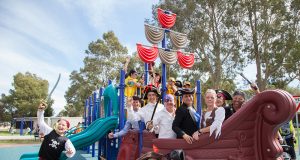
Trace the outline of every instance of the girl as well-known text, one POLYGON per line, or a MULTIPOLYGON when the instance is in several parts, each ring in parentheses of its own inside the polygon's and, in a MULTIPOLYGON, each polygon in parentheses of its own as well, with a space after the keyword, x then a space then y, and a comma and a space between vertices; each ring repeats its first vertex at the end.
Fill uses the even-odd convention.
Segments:
POLYGON ((44 121, 44 111, 46 107, 46 103, 45 102, 41 102, 38 107, 38 111, 37 113, 39 129, 40 129, 40 134, 44 134, 45 135, 39 151, 39 159, 42 160, 48 160, 53 159, 58 160, 61 154, 65 149, 66 151, 66 156, 70 158, 74 156, 76 151, 71 141, 66 137, 64 135, 67 130, 70 126, 70 124, 67 120, 63 119, 58 120, 57 125, 57 127, 53 129, 47 125, 44 121))

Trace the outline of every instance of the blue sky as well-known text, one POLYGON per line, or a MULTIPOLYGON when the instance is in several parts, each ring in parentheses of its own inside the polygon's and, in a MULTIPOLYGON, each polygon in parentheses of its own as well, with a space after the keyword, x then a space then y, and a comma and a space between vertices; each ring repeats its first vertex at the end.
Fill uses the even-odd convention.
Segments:
MULTIPOLYGON (((60 72, 62 75, 61 80, 52 96, 55 101, 53 107, 56 115, 61 110, 66 103, 64 97, 65 92, 70 85, 69 76, 73 70, 78 70, 83 64, 84 52, 87 48, 90 42, 102 37, 102 34, 112 29, 121 43, 127 47, 130 54, 136 50, 135 44, 138 42, 145 44, 149 44, 146 39, 144 33, 144 22, 145 18, 151 18, 152 14, 151 8, 153 4, 157 4, 159 0, 65 0, 38 1, 30 0, 25 1, 19 0, 0 0, 0 93, 8 94, 9 89, 12 89, 13 76, 19 72, 23 73, 28 72, 36 74, 40 77, 49 81, 50 85, 49 90, 51 90, 57 79, 60 72)), ((251 65, 244 69, 244 73, 251 81, 255 81, 255 65, 251 65)), ((293 86, 300 85, 297 80, 293 86)), ((241 81, 241 77, 237 76, 237 81, 241 81)))
POLYGON ((56 114, 60 111, 66 103, 64 98, 64 94, 69 85, 69 75, 74 70, 78 70, 83 64, 84 52, 90 42, 102 37, 102 34, 112 29, 123 45, 129 49, 130 53, 135 51, 135 44, 138 42, 147 43, 144 34, 144 22, 145 18, 151 18, 151 10, 152 4, 158 3, 158 0, 127 0, 123 1, 117 0, 64 0, 36 1, 32 0, 24 1, 18 0, 14 1, 6 0, 1 0, 0 4, 0 93, 8 94, 9 89, 12 89, 13 76, 19 72, 24 73, 27 71, 36 74, 42 78, 48 80, 50 84, 49 91, 53 87, 59 74, 62 74, 61 80, 52 96, 55 101, 53 107, 56 114))

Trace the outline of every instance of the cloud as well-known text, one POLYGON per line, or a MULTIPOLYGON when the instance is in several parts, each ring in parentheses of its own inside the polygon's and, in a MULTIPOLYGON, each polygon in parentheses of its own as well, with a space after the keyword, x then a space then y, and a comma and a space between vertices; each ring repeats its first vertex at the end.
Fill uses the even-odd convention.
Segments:
POLYGON ((28 71, 35 74, 44 79, 48 80, 50 85, 48 90, 51 90, 57 79, 59 73, 63 73, 57 88, 54 92, 52 96, 55 101, 53 107, 55 110, 56 114, 61 110, 66 103, 64 98, 64 94, 70 84, 69 80, 69 76, 72 70, 78 70, 82 66, 84 55, 84 50, 87 49, 89 43, 96 40, 101 35, 109 30, 113 30, 122 43, 129 48, 130 53, 135 51, 135 43, 144 40, 143 23, 144 18, 150 18, 151 14, 151 5, 159 0, 150 1, 130 0, 123 1, 115 0, 81 0, 75 1, 69 0, 58 0, 56 1, 0 1, 0 75, 0 85, 1 93, 8 93, 8 89, 12 89, 13 76, 19 72, 24 73, 28 71))

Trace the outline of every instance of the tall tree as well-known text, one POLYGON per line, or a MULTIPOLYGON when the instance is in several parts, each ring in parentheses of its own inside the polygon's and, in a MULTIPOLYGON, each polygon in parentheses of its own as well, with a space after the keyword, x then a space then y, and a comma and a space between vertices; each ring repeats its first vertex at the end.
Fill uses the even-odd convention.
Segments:
POLYGON ((152 8, 156 9, 158 7, 171 11, 177 14, 175 26, 171 29, 180 32, 187 33, 190 42, 187 48, 189 51, 197 53, 201 60, 195 64, 191 70, 185 70, 183 77, 192 79, 193 80, 201 79, 206 82, 212 87, 217 88, 223 88, 224 86, 222 82, 227 80, 231 81, 234 77, 236 71, 242 68, 244 64, 244 59, 245 57, 242 53, 241 47, 242 45, 241 41, 242 31, 241 33, 242 28, 238 25, 241 21, 238 10, 239 6, 236 5, 236 1, 220 0, 216 1, 212 0, 196 0, 198 1, 190 0, 180 1, 164 0, 159 5, 152 8))
POLYGON ((109 79, 114 80, 120 80, 120 70, 124 65, 127 54, 127 48, 121 45, 118 39, 112 31, 103 34, 102 39, 98 39, 94 42, 91 42, 88 47, 88 50, 85 51, 86 56, 84 59, 84 67, 77 71, 73 71, 70 76, 71 84, 67 91, 65 95, 68 105, 64 107, 67 112, 63 112, 60 114, 65 115, 80 116, 83 112, 83 108, 85 101, 91 93, 101 86, 107 85, 109 79))
MULTIPOLYGON (((10 119, 17 117, 27 117, 31 116, 32 117, 36 116, 37 106, 39 103, 41 99, 46 99, 46 98, 48 94, 48 87, 49 85, 47 80, 44 80, 36 75, 28 72, 24 73, 26 74, 18 73, 14 76, 14 80, 12 84, 14 88, 9 91, 10 95, 6 95, 2 94, 1 99, 1 103, 4 108, 4 111, 6 115, 10 119)), ((45 112, 45 116, 52 116, 53 114, 53 110, 51 107, 53 100, 50 100, 48 106, 48 107, 45 112)))
POLYGON ((172 29, 182 32, 188 33, 190 41, 188 49, 197 53, 202 58, 200 62, 195 64, 193 70, 186 71, 186 77, 200 78, 207 82, 212 87, 224 87, 221 81, 231 81, 235 74, 242 71, 246 61, 252 63, 256 64, 257 77, 256 78, 259 87, 264 90, 268 84, 274 84, 279 88, 283 88, 293 80, 299 77, 299 45, 299 0, 279 0, 275 1, 263 0, 221 0, 217 1, 211 0, 193 0, 177 1, 163 0, 159 5, 152 7, 155 9, 158 7, 172 11, 177 14, 177 19, 175 25, 172 29))
POLYGON ((299 23, 299 15, 295 14, 291 8, 293 8, 291 1, 281 0, 274 1, 262 0, 259 1, 255 0, 249 0, 245 1, 239 1, 242 8, 241 12, 245 14, 244 22, 240 24, 247 26, 244 31, 245 35, 244 38, 245 50, 248 54, 250 59, 253 59, 256 65, 257 75, 257 84, 263 91, 269 83, 276 84, 276 87, 283 88, 297 77, 296 73, 300 71, 296 68, 291 66, 300 61, 299 50, 297 46, 299 43, 299 32, 300 28, 299 23))

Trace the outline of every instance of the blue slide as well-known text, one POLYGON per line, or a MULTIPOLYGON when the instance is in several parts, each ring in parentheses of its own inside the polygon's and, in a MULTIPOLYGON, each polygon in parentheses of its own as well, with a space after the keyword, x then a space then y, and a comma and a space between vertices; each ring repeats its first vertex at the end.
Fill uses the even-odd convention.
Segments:
MULTIPOLYGON (((117 127, 118 121, 118 117, 116 116, 109 116, 111 117, 104 118, 100 118, 96 120, 87 128, 83 131, 77 134, 72 135, 68 137, 71 141, 76 149, 80 149, 86 146, 88 146, 94 143, 104 136, 106 136, 106 133, 113 129, 117 127)), ((38 160, 38 153, 30 153, 26 154, 23 154, 20 158, 20 160, 38 160)), ((63 153, 60 159, 67 159, 66 155, 64 154, 63 153)))

